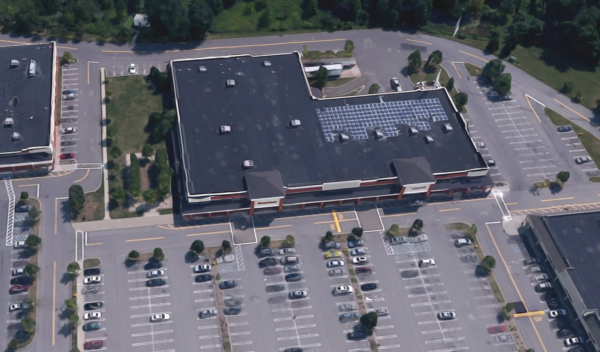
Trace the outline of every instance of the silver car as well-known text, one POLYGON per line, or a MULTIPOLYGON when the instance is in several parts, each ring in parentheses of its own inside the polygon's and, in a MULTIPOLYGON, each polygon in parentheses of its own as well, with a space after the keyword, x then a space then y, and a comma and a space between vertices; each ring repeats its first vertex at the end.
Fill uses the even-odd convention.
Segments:
POLYGON ((340 304, 339 308, 340 312, 345 312, 357 310, 357 307, 355 303, 342 303, 344 304, 340 304))
POLYGON ((300 266, 299 264, 295 264, 295 265, 286 266, 284 267, 284 271, 287 273, 296 272, 300 270, 300 266))

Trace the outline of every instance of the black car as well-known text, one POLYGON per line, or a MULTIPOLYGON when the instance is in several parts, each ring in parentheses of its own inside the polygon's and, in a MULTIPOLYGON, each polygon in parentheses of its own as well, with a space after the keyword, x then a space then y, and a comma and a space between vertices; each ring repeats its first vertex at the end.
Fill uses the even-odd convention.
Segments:
POLYGON ((222 289, 230 289, 236 287, 236 284, 234 280, 226 280, 228 281, 224 281, 219 284, 219 288, 222 289))
POLYGON ((558 331, 557 330, 556 336, 557 334, 557 338, 562 339, 575 335, 574 331, 570 329, 562 329, 558 331))
POLYGON ((376 283, 369 283, 365 284, 362 284, 361 286, 361 290, 364 291, 371 291, 377 289, 377 287, 378 287, 376 283))
POLYGON ((301 281, 302 277, 300 273, 293 273, 285 276, 285 280, 289 282, 301 281))
POLYGON ((100 275, 101 271, 100 272, 100 268, 93 268, 91 269, 85 269, 84 272, 84 276, 95 276, 100 275))
POLYGON ((300 348, 294 347, 296 348, 289 348, 283 351, 284 352, 303 352, 303 350, 304 349, 300 348))
POLYGON ((568 125, 564 126, 561 126, 556 129, 560 132, 568 132, 572 130, 572 127, 568 125))
POLYGON ((259 262, 259 267, 262 268, 272 266, 276 266, 277 264, 277 260, 274 258, 265 258, 259 262))
POLYGON ((281 268, 279 267, 268 267, 270 268, 265 268, 263 271, 265 275, 275 275, 281 273, 281 268))
POLYGON ((352 241, 348 241, 348 246, 349 248, 362 247, 364 244, 365 243, 361 240, 356 240, 352 241))
POLYGON ((84 306, 84 310, 93 310, 98 309, 103 307, 103 303, 101 302, 92 302, 90 303, 86 303, 84 306))
POLYGON ((528 258, 523 261, 523 264, 526 265, 541 264, 541 261, 537 258, 528 258))
POLYGON ((280 284, 273 284, 275 285, 270 285, 266 286, 266 292, 279 292, 284 290, 285 288, 285 286, 280 284))
POLYGON ((11 279, 10 283, 11 285, 20 284, 30 285, 33 281, 33 278, 30 276, 26 275, 22 275, 11 279))
POLYGON ((32 205, 27 204, 25 205, 21 205, 16 207, 15 210, 17 212, 28 212, 32 209, 32 205))
POLYGON ((144 267, 145 270, 156 269, 160 268, 162 267, 162 263, 159 261, 150 259, 148 262, 144 267))
POLYGON ((259 256, 262 258, 271 256, 275 255, 275 251, 272 249, 268 248, 264 248, 260 250, 259 256))
POLYGON ((367 336, 365 332, 361 331, 354 331, 347 334, 347 338, 350 340, 357 340, 366 339, 367 336))
POLYGON ((204 275, 199 275, 195 277, 195 281, 198 282, 206 282, 212 280, 212 275, 208 274, 202 274, 204 275))
POLYGON ((146 286, 150 287, 161 286, 165 285, 166 283, 167 282, 163 279, 151 279, 146 282, 146 286))
POLYGON ((236 306, 234 307, 230 307, 225 309, 224 312, 225 315, 236 315, 240 313, 242 309, 240 306, 236 306))

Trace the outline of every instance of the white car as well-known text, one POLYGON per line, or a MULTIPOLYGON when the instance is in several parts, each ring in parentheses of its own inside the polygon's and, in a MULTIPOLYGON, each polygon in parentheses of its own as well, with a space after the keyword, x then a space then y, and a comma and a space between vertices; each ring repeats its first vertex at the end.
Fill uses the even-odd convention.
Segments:
POLYGON ((17 311, 27 309, 29 308, 29 304, 27 303, 17 303, 15 304, 11 304, 9 308, 9 312, 17 311))
POLYGON ((150 278, 162 276, 164 275, 164 270, 152 270, 147 273, 147 277, 150 278))
POLYGON ((424 259, 419 261, 419 267, 424 268, 431 266, 436 264, 435 260, 431 258, 427 259, 424 259))
POLYGON ((465 238, 460 238, 455 240, 454 244, 456 247, 460 247, 473 244, 471 243, 473 242, 469 239, 465 238))
POLYGON ((545 281, 549 280, 549 278, 547 274, 538 274, 533 276, 533 279, 537 281, 545 281))
POLYGON ((389 314, 388 310, 385 308, 378 308, 373 311, 379 316, 385 316, 389 314))
POLYGON ((99 319, 103 316, 102 315, 100 312, 92 312, 88 313, 85 313, 84 316, 84 320, 99 319))
POLYGON ((75 133, 77 132, 77 128, 73 127, 68 127, 63 129, 62 129, 61 133, 64 134, 70 134, 75 133))
POLYGON ((568 313, 567 312, 565 309, 558 309, 556 310, 550 310, 549 312, 549 316, 552 318, 556 318, 560 316, 567 316, 568 313))
POLYGON ((367 248, 365 247, 361 247, 363 248, 356 248, 350 251, 352 256, 365 255, 367 254, 367 248))
POLYGON ((438 319, 443 320, 450 320, 455 319, 456 315, 454 312, 439 312, 437 316, 438 316, 438 319))
POLYGON ((566 338, 564 341, 564 345, 568 347, 578 345, 582 343, 582 342, 581 338, 577 337, 569 337, 571 338, 566 338))
POLYGON ((131 63, 129 67, 129 74, 136 74, 137 72, 137 68, 135 64, 133 63, 131 63))
POLYGON ((12 274, 14 276, 19 276, 24 274, 25 273, 25 269, 23 268, 15 268, 17 269, 13 269, 12 274))
POLYGON ((580 157, 575 159, 575 162, 578 164, 582 164, 587 163, 592 161, 591 157, 587 156, 583 157, 580 157))
POLYGON ((73 100, 77 98, 77 97, 76 93, 69 93, 64 95, 63 96, 63 100, 73 100))
POLYGON ((338 260, 331 260, 327 262, 327 266, 328 268, 339 267, 344 267, 345 265, 344 261, 338 260))
POLYGON ((339 285, 341 286, 336 286, 333 290, 333 294, 335 295, 348 294, 353 293, 353 289, 351 286, 347 285, 339 285))
POLYGON ((397 77, 393 77, 391 80, 392 86, 395 88, 399 86, 399 81, 397 77))
POLYGON ((279 250, 279 254, 281 255, 290 254, 296 253, 296 250, 293 248, 283 248, 279 250))
POLYGON ((194 272, 198 273, 202 272, 206 272, 211 271, 211 267, 209 264, 206 264, 202 265, 198 265, 194 267, 194 272))
POLYGON ((103 279, 99 276, 92 276, 84 279, 84 284, 89 284, 100 283, 102 280, 103 279))
POLYGON ((22 248, 26 247, 25 241, 15 241, 14 244, 14 248, 22 248))
POLYGON ((156 314, 151 316, 150 319, 151 322, 156 322, 170 320, 171 317, 170 314, 162 313, 160 314, 156 314))
POLYGON ((361 264, 365 264, 369 262, 369 260, 368 258, 363 256, 358 256, 360 257, 356 257, 352 258, 352 263, 357 265, 361 264))

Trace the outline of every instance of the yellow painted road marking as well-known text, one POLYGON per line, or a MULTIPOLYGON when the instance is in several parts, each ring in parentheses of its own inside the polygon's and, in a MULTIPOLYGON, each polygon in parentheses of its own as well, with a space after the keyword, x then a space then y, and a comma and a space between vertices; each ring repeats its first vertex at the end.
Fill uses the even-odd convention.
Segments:
POLYGON ((78 48, 70 47, 61 46, 57 46, 57 48, 68 49, 74 50, 78 50, 78 48))
MULTIPOLYGON (((516 284, 509 268, 502 254, 499 249, 491 231, 488 224, 486 224, 486 227, 494 245, 502 261, 514 287, 517 292, 519 297, 525 308, 527 311, 527 306, 516 284)), ((529 317, 532 326, 544 351, 547 352, 544 344, 531 317, 529 317)))
POLYGON ((337 218, 337 214, 334 209, 332 212, 333 220, 335 224, 337 232, 340 233, 341 233, 341 229, 339 223, 338 216, 337 218))
POLYGON ((87 246, 100 245, 104 244, 102 243, 88 243, 87 246))
POLYGON ((516 205, 519 203, 508 203, 504 204, 508 206, 509 205, 516 205))
POLYGON ((410 39, 406 39, 406 41, 421 43, 429 45, 432 45, 432 43, 430 43, 422 41, 414 40, 410 39))
POLYGON ((526 93, 525 96, 525 97, 531 109, 540 123, 541 123, 541 120, 538 115, 533 108, 529 99, 526 93))
POLYGON ((443 212, 454 211, 460 210, 462 208, 452 208, 450 209, 440 209, 439 212, 443 212))
POLYGON ((555 201, 570 200, 575 198, 573 197, 566 197, 564 198, 548 199, 541 200, 541 202, 550 202, 555 201))
POLYGON ((247 45, 231 46, 219 47, 201 48, 185 50, 174 50, 152 51, 133 51, 129 50, 117 51, 103 50, 102 52, 116 53, 149 52, 176 52, 199 51, 212 50, 227 49, 244 48, 253 47, 274 46, 281 45, 302 44, 311 43, 322 42, 345 41, 345 39, 328 39, 324 40, 297 41, 289 42, 277 43, 257 44, 247 45))
POLYGON ((415 212, 411 213, 409 213, 395 214, 385 215, 381 215, 381 218, 389 217, 404 216, 418 214, 415 212))
POLYGON ((590 122, 590 120, 584 116, 573 110, 568 107, 559 101, 555 99, 553 99, 554 101, 558 103, 565 108, 576 114, 584 119, 589 122, 590 122))
POLYGON ((291 225, 278 225, 280 226, 276 226, 266 227, 256 228, 256 231, 263 230, 268 230, 280 228, 285 228, 293 226, 291 225))
MULTIPOLYGON (((329 220, 331 221, 324 221, 316 222, 313 224, 327 224, 334 223, 334 220, 329 220)), ((344 219, 340 219, 338 218, 338 222, 350 221, 354 221, 358 220, 356 218, 344 219)), ((340 215, 340 214, 337 214, 338 217, 342 217, 340 215)))
POLYGON ((24 185, 19 185, 19 187, 25 187, 36 186, 39 184, 28 184, 24 185))
POLYGON ((516 318, 522 317, 526 317, 541 316, 546 314, 545 311, 532 311, 534 312, 519 313, 515 313, 512 315, 516 318))
POLYGON ((463 51, 459 51, 459 52, 470 56, 476 58, 485 62, 489 62, 489 61, 474 55, 468 53, 463 51))
POLYGON ((77 180, 73 182, 77 183, 85 179, 89 175, 90 171, 90 169, 88 169, 87 172, 84 177, 78 180, 77 180))
POLYGON ((194 236, 198 236, 214 234, 230 233, 230 231, 218 231, 216 232, 201 233, 191 234, 187 234, 186 236, 190 237, 194 236))
POLYGON ((214 226, 227 226, 227 223, 220 223, 218 224, 198 225, 194 226, 176 227, 175 227, 172 225, 157 225, 159 228, 171 230, 184 230, 196 228, 200 228, 214 226))
POLYGON ((459 79, 463 79, 462 78, 457 68, 454 63, 453 61, 452 64, 456 71, 459 77, 459 79))
POLYGON ((56 261, 54 261, 53 282, 53 292, 52 313, 52 345, 55 345, 55 326, 56 312, 55 308, 56 296, 56 261))
POLYGON ((55 173, 51 173, 45 176, 32 177, 28 178, 18 178, 12 179, 12 183, 17 182, 23 181, 36 179, 43 178, 52 178, 65 176, 75 171, 76 170, 71 170, 63 173, 59 172, 55 173))
POLYGON ((163 237, 156 237, 154 238, 147 238, 137 239, 127 240, 124 242, 133 242, 144 241, 157 240, 161 240, 165 238, 163 237))

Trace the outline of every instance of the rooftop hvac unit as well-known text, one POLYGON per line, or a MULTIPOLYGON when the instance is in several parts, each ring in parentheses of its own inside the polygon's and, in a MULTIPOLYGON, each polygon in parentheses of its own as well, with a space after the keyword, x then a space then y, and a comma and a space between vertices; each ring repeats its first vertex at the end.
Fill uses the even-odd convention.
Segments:
POLYGON ((384 137, 384 133, 382 131, 378 130, 376 130, 375 133, 375 138, 378 139, 383 139, 384 137))
POLYGON ((11 118, 6 118, 4 122, 4 126, 7 127, 12 127, 14 124, 14 120, 11 118))
POLYGON ((290 121, 290 125, 295 128, 301 126, 301 121, 299 119, 295 119, 290 121))
POLYGON ((453 130, 453 128, 449 123, 445 123, 442 127, 442 129, 443 131, 448 133, 449 132, 453 130))
POLYGON ((339 135, 340 142, 344 142, 349 140, 350 138, 348 134, 343 132, 339 135))
POLYGON ((11 139, 14 140, 20 140, 21 138, 21 137, 20 133, 16 132, 15 132, 11 135, 11 139))
POLYGON ((208 69, 204 66, 199 66, 198 69, 199 72, 206 72, 207 70, 208 69))
POLYGON ((250 169, 254 168, 254 164, 252 160, 244 160, 243 163, 243 168, 246 169, 250 169))
POLYGON ((425 136, 425 140, 427 144, 430 144, 434 142, 434 140, 430 135, 426 135, 428 136, 425 136))
POLYGON ((229 134, 231 131, 231 127, 226 125, 224 125, 220 127, 220 133, 223 134, 229 134))
POLYGON ((11 60, 11 67, 18 67, 19 65, 19 61, 17 60, 11 60))
POLYGON ((226 87, 235 87, 236 82, 234 81, 236 80, 232 80, 230 79, 231 80, 226 80, 226 87))
POLYGON ((269 67, 271 66, 271 62, 269 61, 264 61, 263 64, 265 67, 269 67))
POLYGON ((408 129, 409 135, 413 136, 418 134, 418 129, 416 127, 412 126, 408 129))

